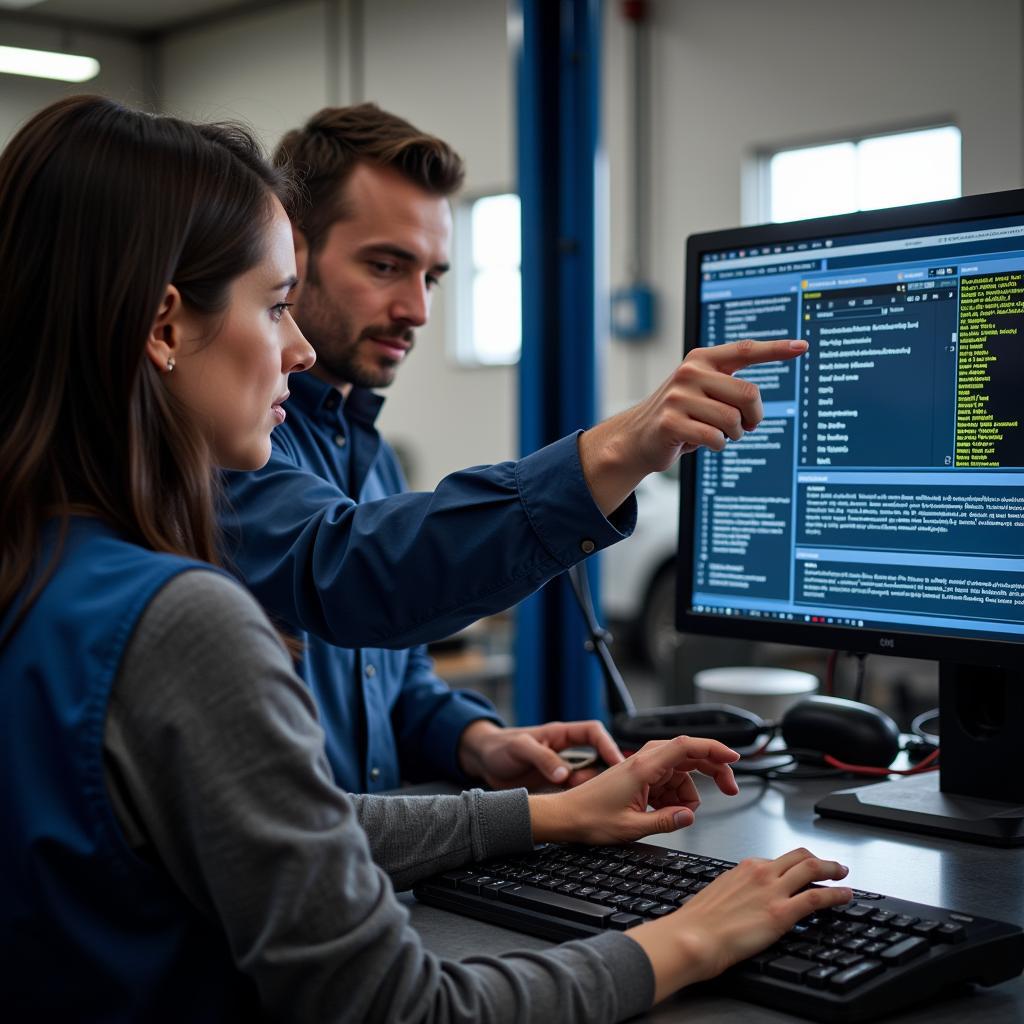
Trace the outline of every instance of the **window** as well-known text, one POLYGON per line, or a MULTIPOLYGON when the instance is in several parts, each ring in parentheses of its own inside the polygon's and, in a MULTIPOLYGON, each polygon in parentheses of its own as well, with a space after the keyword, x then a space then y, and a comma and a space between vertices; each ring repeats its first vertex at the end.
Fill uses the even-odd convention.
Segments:
POLYGON ((961 193, 961 132, 954 126, 887 134, 827 144, 778 151, 765 155, 760 162, 757 220, 779 222, 960 197, 961 193))
POLYGON ((464 366, 505 365, 518 363, 521 347, 521 244, 520 201, 518 195, 506 193, 480 197, 460 205, 456 212, 455 326, 452 349, 456 362, 464 366))

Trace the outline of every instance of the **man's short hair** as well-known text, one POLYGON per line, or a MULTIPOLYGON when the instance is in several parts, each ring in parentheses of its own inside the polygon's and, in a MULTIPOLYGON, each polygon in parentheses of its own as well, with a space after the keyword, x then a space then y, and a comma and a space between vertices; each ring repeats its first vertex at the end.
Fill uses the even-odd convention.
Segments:
POLYGON ((304 234, 311 254, 315 254, 322 244, 331 225, 345 217, 344 187, 357 164, 366 163, 394 170, 429 193, 446 197, 458 190, 464 179, 464 161, 448 144, 436 137, 422 132, 407 121, 370 103, 344 107, 327 107, 314 114, 301 129, 292 130, 283 137, 274 153, 274 165, 291 167, 299 185, 288 212, 293 222, 304 234))

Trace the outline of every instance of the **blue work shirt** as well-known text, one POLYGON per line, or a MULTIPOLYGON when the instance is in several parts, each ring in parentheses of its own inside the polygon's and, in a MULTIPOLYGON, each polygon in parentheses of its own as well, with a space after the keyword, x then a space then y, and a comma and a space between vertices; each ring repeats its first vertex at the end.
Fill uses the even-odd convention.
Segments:
POLYGON ((445 478, 433 493, 409 493, 394 454, 373 425, 384 399, 354 387, 346 401, 329 385, 305 373, 291 377, 287 421, 274 431, 272 457, 261 471, 226 473, 228 507, 223 518, 227 558, 271 615, 305 641, 299 671, 313 692, 326 736, 326 749, 338 783, 350 791, 371 792, 392 788, 407 780, 447 778, 463 781, 457 762, 458 739, 468 723, 481 718, 498 719, 491 704, 476 694, 451 690, 434 675, 429 657, 417 644, 447 635, 481 616, 508 607, 581 558, 629 534, 635 522, 635 499, 631 498, 608 520, 601 514, 583 480, 575 434, 521 460, 465 470, 445 478))

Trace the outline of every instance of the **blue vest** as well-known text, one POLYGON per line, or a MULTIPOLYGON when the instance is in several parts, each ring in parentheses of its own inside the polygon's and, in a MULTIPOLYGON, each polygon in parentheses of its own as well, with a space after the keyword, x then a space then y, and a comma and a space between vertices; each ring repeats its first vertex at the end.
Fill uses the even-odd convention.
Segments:
POLYGON ((9 1020, 152 1021, 254 1020, 260 1016, 254 986, 234 969, 225 938, 216 925, 189 905, 160 864, 147 863, 128 848, 104 783, 103 740, 108 700, 124 654, 143 610, 166 582, 182 571, 205 564, 145 550, 125 541, 95 521, 75 519, 59 567, 13 637, 0 652, 0 858, 0 1015, 9 1020))

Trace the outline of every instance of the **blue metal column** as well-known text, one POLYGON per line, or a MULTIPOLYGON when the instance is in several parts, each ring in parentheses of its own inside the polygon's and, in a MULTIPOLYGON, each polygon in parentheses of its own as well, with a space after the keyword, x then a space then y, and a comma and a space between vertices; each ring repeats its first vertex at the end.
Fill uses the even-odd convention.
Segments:
MULTIPOLYGON (((520 446, 525 454, 595 421, 597 363, 598 241, 604 214, 597 209, 600 167, 600 80, 601 0, 519 0, 520 35, 517 59, 518 89, 518 178, 522 203, 523 341, 520 369, 520 446)), ((605 706, 596 659, 584 650, 585 628, 567 580, 559 578, 519 606, 516 651, 516 716, 521 725, 557 718, 605 717, 605 706)), ((599 598, 596 559, 588 567, 596 603, 599 598)))

